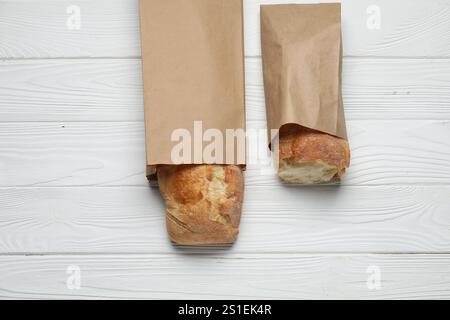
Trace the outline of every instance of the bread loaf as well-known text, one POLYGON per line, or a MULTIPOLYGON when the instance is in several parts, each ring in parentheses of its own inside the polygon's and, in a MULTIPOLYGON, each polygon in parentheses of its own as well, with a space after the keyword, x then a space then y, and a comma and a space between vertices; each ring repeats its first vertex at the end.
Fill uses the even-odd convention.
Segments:
POLYGON ((237 238, 243 201, 243 192, 244 188, 243 173, 240 167, 231 165, 162 165, 157 167, 157 174, 160 190, 167 206, 166 221, 168 232, 171 240, 177 244, 188 245, 229 244, 234 242, 237 238))
POLYGON ((279 163, 278 174, 283 181, 294 184, 317 184, 333 182, 337 182, 341 180, 350 164, 350 151, 348 142, 343 139, 313 130, 294 125, 287 125, 282 128, 280 132, 279 149, 279 163))

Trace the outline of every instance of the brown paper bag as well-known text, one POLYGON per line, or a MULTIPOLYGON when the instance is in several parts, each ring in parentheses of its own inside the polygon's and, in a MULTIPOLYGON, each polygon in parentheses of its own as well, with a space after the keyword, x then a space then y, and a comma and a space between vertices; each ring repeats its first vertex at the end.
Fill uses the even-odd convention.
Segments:
MULTIPOLYGON (((155 174, 155 166, 161 164, 181 164, 174 162, 172 155, 180 141, 172 141, 174 132, 181 129, 190 133, 192 137, 191 160, 182 164, 201 164, 206 162, 195 153, 195 149, 208 147, 212 141, 200 141, 200 145, 194 142, 194 136, 211 129, 219 130, 225 139, 228 129, 245 131, 244 72, 243 26, 243 0, 140 0, 142 54, 144 89, 147 159, 147 176, 155 174), (201 121, 202 132, 194 128, 194 123, 201 121)), ((229 141, 223 144, 223 159, 212 161, 216 164, 226 164, 245 165, 245 138, 243 143, 236 142, 234 146, 234 157, 230 157, 229 141)))
MULTIPOLYGON (((287 5, 273 5, 261 6, 261 24, 262 50, 267 116, 269 133, 273 130, 278 130, 286 124, 295 124, 342 138, 347 140, 347 136, 341 89, 342 52, 341 29, 341 9, 340 4, 291 4, 287 5)), ((273 137, 269 137, 269 145, 273 137)))

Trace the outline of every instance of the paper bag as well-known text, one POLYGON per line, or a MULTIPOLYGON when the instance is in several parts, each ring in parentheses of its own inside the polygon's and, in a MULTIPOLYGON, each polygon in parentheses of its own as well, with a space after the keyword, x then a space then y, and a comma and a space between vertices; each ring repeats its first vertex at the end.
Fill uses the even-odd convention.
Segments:
MULTIPOLYGON (((288 5, 273 5, 261 6, 261 29, 262 51, 268 130, 278 130, 288 124, 294 124, 319 131, 342 138, 347 139, 346 126, 342 98, 341 82, 342 58, 341 19, 341 9, 340 4, 290 4, 288 5)), ((269 133, 269 145, 273 137, 269 133)))
POLYGON ((144 91, 147 159, 147 176, 153 176, 157 164, 181 164, 173 160, 174 149, 181 142, 173 137, 175 132, 188 132, 192 136, 191 160, 182 164, 201 164, 205 163, 245 165, 245 142, 234 144, 235 157, 230 157, 229 143, 217 143, 218 148, 222 148, 224 155, 221 159, 206 161, 198 154, 199 148, 204 149, 212 143, 212 139, 198 142, 199 137, 211 129, 222 134, 225 140, 228 130, 245 130, 243 22, 243 0, 140 0, 142 59, 144 91))

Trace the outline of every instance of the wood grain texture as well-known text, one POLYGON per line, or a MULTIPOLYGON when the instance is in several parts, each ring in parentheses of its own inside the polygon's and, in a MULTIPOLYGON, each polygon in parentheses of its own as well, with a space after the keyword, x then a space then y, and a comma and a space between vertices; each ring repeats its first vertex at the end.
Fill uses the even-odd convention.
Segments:
MULTIPOLYGON (((351 152, 351 165, 341 185, 375 186, 380 185, 414 185, 419 184, 423 185, 438 184, 448 185, 450 180, 450 163, 448 158, 450 154, 450 145, 448 139, 450 128, 450 121, 382 121, 356 120, 347 122, 351 152)), ((248 185, 270 186, 279 185, 279 181, 277 175, 261 174, 261 167, 249 165, 248 169, 247 180, 248 185)), ((249 123, 249 128, 266 129, 266 122, 255 122, 249 123)))
POLYGON ((0 189, 0 254, 21 253, 25 254, 88 253, 165 253, 176 252, 180 254, 199 253, 217 254, 292 253, 342 252, 377 253, 429 253, 450 252, 450 215, 450 187, 344 187, 286 188, 282 186, 264 187, 246 187, 242 224, 238 241, 233 247, 202 247, 184 248, 172 245, 168 239, 165 226, 165 207, 157 189, 144 187, 92 188, 16 188, 0 189))
MULTIPOLYGON (((144 172, 145 152, 143 123, 134 122, 84 123, 73 122, 64 124, 52 122, 48 123, 0 123, 0 187, 61 186, 147 186, 144 172)), ((352 149, 352 165, 342 185, 413 185, 448 184, 450 180, 450 121, 381 121, 355 120, 348 123, 350 144, 352 149)), ((249 165, 246 177, 247 186, 278 186, 280 183, 274 174, 264 174, 260 166, 249 165)), ((250 121, 247 128, 257 130, 266 128, 265 122, 250 121)), ((254 147, 250 143, 249 150, 254 147)))
POLYGON ((91 299, 95 298, 138 299, 220 299, 426 299, 450 299, 450 255, 294 255, 240 255, 234 254, 212 255, 186 255, 173 253, 165 255, 43 256, 0 256, 0 297, 5 298, 52 299, 91 299), (72 265, 78 265, 81 270, 81 290, 68 290, 66 269, 72 265), (370 274, 366 272, 370 266, 377 266, 381 274, 381 290, 369 290, 367 284, 370 274))
MULTIPOLYGON (((0 63, 0 122, 73 121, 143 121, 143 94, 141 72, 141 64, 139 59, 98 59, 74 60, 8 61, 0 63)), ((416 59, 394 59, 348 58, 344 61, 343 91, 347 120, 383 119, 387 120, 400 119, 450 119, 450 60, 416 59)), ((265 108, 261 58, 247 58, 246 63, 246 89, 248 114, 249 120, 265 120, 265 108)))
POLYGON ((53 58, 119 57, 140 56, 138 0, 95 0, 47 0, 43 1, 29 0, 14 1, 2 0, 0 6, 0 58, 53 58), (67 8, 74 5, 80 7, 81 17, 80 30, 68 29, 67 22, 71 15, 67 12, 67 8))
MULTIPOLYGON (((259 166, 249 165, 246 175, 245 205, 239 240, 234 246, 184 248, 170 244, 165 230, 163 202, 157 189, 149 187, 144 175, 145 154, 138 7, 138 0, 0 0, 0 298, 60 298, 251 299, 450 299, 450 96, 450 0, 343 0, 344 67, 343 88, 353 157, 352 166, 342 186, 324 186, 304 188, 282 186, 274 175, 263 172, 259 166), (366 25, 369 5, 377 5, 381 11, 381 30, 369 30, 366 25), (81 267, 81 290, 69 290, 66 284, 70 264, 81 267), (69 30, 67 6, 78 5, 81 10, 81 30, 69 30), (380 267, 382 290, 368 290, 368 266, 380 267)), ((248 126, 252 129, 266 129, 260 54, 259 9, 260 4, 319 2, 315 0, 244 0, 248 126)))
POLYGON ((136 59, 100 59, 78 60, 74 59, 62 60, 43 60, 5 61, 0 64, 0 122, 15 121, 87 121, 110 121, 143 120, 143 99, 141 61, 136 59))
MULTIPOLYGON (((84 0, 71 1, 67 0, 23 0, 19 1, 1 0, 0 5, 0 57, 5 58, 115 57, 140 57, 138 0, 92 1, 84 0), (70 30, 65 23, 69 17, 65 10, 71 5, 78 5, 81 10, 81 30, 70 30)), ((449 0, 395 0, 342 0, 343 8, 343 26, 345 55, 354 56, 405 56, 430 57, 437 56, 446 57, 450 56, 450 14, 449 0), (381 30, 371 30, 366 27, 369 16, 366 9, 371 5, 377 5, 381 11, 381 30)), ((260 4, 285 3, 302 3, 319 2, 308 0, 244 0, 246 52, 248 56, 260 56, 259 15, 260 4)))
MULTIPOLYGON (((382 120, 427 119, 449 119, 450 113, 450 61, 433 59, 385 59, 363 58, 344 58, 343 71, 343 93, 346 116, 348 120, 357 120, 378 119, 382 120)), ((265 120, 266 116, 261 58, 246 58, 247 106, 250 120, 265 120)))
POLYGON ((247 56, 260 56, 260 5, 269 4, 302 3, 342 2, 342 21, 344 54, 348 56, 382 56, 411 57, 415 56, 426 57, 439 56, 446 57, 450 56, 450 35, 448 31, 450 27, 450 0, 434 0, 430 1, 416 0, 343 0, 339 1, 328 0, 246 0, 246 52, 247 56), (381 22, 380 29, 371 29, 367 27, 368 21, 372 14, 368 14, 368 8, 375 5, 380 9, 381 22))
POLYGON ((95 123, 52 123, 0 123, 0 186, 20 186, 103 185, 146 185, 145 170, 145 143, 144 124, 135 122, 95 123))

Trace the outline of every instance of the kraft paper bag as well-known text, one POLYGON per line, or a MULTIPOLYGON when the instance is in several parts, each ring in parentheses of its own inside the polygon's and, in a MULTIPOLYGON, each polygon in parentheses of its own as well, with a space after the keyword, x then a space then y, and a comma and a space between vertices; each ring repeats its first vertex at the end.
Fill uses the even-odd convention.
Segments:
MULTIPOLYGON (((261 6, 261 31, 263 66, 267 118, 269 131, 281 129, 285 125, 294 124, 319 131, 342 138, 347 140, 347 135, 342 96, 341 82, 342 64, 341 13, 341 5, 334 4, 298 4, 261 6)), ((273 137, 269 136, 269 143, 273 137)))
MULTIPOLYGON (((193 124, 200 121, 202 132, 212 129, 219 130, 225 138, 229 129, 245 131, 244 60, 243 33, 243 0, 140 0, 142 59, 144 90, 147 160, 147 176, 153 176, 156 171, 156 165, 165 164, 175 164, 171 156, 173 149, 179 142, 172 139, 173 132, 179 129, 188 130, 192 137, 192 156, 194 153, 194 136, 200 134, 193 124)), ((223 145, 224 155, 223 160, 217 160, 214 164, 226 164, 245 165, 245 139, 243 144, 235 143, 235 157, 231 158, 227 154, 227 146, 223 145), (238 157, 237 147, 240 152, 244 157, 238 157)), ((193 156, 192 161, 183 164, 204 164, 203 159, 193 156)), ((203 149, 212 142, 201 142, 203 149)))

